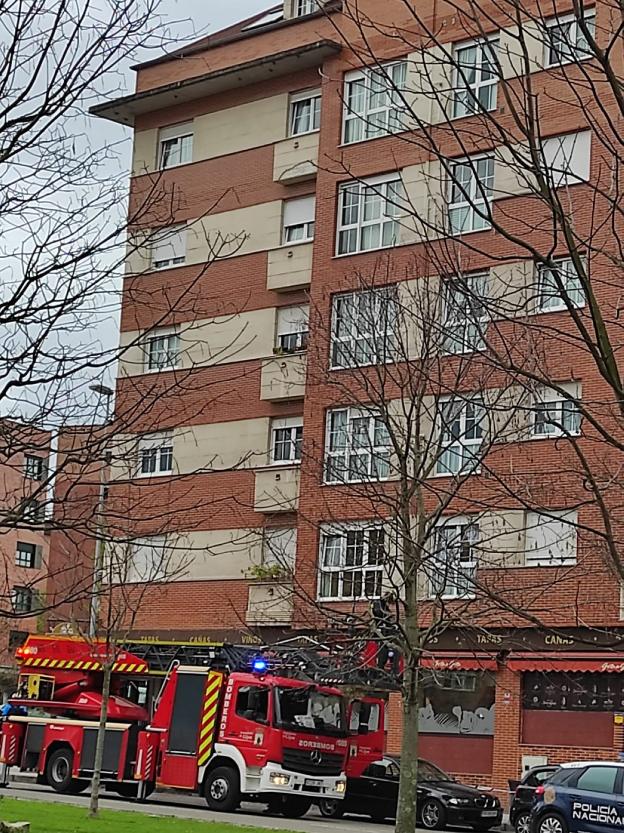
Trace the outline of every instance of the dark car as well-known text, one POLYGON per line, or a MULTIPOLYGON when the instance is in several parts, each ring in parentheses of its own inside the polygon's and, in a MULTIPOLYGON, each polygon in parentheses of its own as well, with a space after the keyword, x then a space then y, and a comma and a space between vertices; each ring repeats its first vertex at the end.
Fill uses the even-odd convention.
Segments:
MULTIPOLYGON (((461 784, 430 762, 421 759, 419 763, 417 793, 417 807, 419 824, 428 829, 440 829, 450 825, 465 825, 480 831, 486 831, 502 822, 502 808, 498 799, 487 792, 461 784)), ((323 816, 336 818, 348 813, 367 815, 377 822, 389 818, 395 818, 398 798, 400 767, 398 759, 385 757, 369 766, 360 778, 348 778, 346 795, 344 801, 320 801, 319 806, 323 816)))
POLYGON ((624 830, 624 762, 589 761, 565 764, 551 777, 546 785, 537 788, 537 801, 530 812, 529 833, 613 833, 624 830))
POLYGON ((510 823, 517 833, 529 833, 529 818, 531 809, 536 799, 536 789, 547 782, 559 768, 557 765, 543 765, 527 770, 520 781, 510 781, 509 784, 513 797, 510 808, 510 823))

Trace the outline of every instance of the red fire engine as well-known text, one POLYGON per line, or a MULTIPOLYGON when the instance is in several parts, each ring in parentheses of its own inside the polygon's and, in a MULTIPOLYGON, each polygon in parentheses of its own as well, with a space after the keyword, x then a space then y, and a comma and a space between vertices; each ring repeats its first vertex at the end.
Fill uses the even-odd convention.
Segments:
MULTIPOLYGON (((175 665, 167 675, 151 712, 121 695, 128 681, 147 676, 147 662, 129 652, 118 653, 113 670, 102 776, 104 784, 122 794, 145 798, 155 787, 202 793, 213 810, 232 811, 242 799, 263 801, 288 817, 303 815, 314 800, 344 797, 347 755, 358 756, 357 747, 349 742, 345 699, 338 689, 279 675, 266 658, 246 656, 247 671, 222 662, 203 665, 175 665)), ((39 780, 59 792, 78 792, 87 787, 93 772, 102 680, 102 649, 75 638, 31 636, 16 654, 21 666, 18 691, 11 701, 16 710, 2 724, 0 763, 38 772, 39 780)))

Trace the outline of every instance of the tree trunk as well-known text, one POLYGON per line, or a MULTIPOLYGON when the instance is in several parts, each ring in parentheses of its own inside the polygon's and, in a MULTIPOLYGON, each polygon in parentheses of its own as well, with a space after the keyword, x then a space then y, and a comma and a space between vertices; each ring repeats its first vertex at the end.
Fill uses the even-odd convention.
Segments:
POLYGON ((404 671, 403 699, 402 710, 403 715, 400 782, 395 833, 414 833, 417 815, 416 800, 418 776, 419 714, 419 680, 418 653, 406 657, 406 665, 404 671))
POLYGON ((94 770, 91 786, 91 793, 89 809, 89 817, 96 817, 98 813, 100 785, 105 741, 105 736, 108 706, 110 695, 110 687, 113 662, 106 660, 103 666, 102 698, 95 753, 94 770))

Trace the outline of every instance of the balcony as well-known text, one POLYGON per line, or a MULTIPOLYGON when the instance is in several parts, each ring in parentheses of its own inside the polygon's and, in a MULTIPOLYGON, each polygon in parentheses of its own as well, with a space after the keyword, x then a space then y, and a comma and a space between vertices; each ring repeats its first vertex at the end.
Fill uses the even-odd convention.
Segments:
POLYGON ((249 626, 258 625, 286 626, 292 624, 293 608, 293 592, 292 583, 286 580, 276 579, 269 581, 250 583, 246 621, 249 626))
POLYGON ((255 486, 254 507, 255 511, 266 513, 285 512, 297 511, 299 499, 299 491, 300 469, 296 464, 288 466, 273 466, 257 470, 255 474, 255 486))
POLYGON ((273 177, 274 181, 287 185, 296 183, 316 177, 318 166, 319 133, 316 132, 290 138, 276 144, 274 154, 274 170, 273 177))
POLYGON ((261 378, 260 399, 267 401, 284 401, 300 399, 304 397, 306 380, 306 352, 287 354, 264 360, 262 365, 261 378))
POLYGON ((308 287, 311 282, 313 247, 312 243, 286 246, 270 251, 268 255, 267 289, 279 292, 290 291, 308 287))

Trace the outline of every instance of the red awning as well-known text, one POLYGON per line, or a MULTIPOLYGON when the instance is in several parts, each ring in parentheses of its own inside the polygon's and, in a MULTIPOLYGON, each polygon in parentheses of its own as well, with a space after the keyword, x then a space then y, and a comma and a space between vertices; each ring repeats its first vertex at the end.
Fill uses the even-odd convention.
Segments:
POLYGON ((487 654, 476 654, 444 653, 440 652, 433 655, 425 655, 420 658, 420 665, 423 667, 440 671, 477 671, 481 670, 496 671, 498 666, 495 658, 487 654))
POLYGON ((529 653, 517 653, 510 656, 507 662, 507 667, 513 671, 549 671, 572 672, 617 673, 624 673, 624 654, 556 653, 549 654, 529 653))

